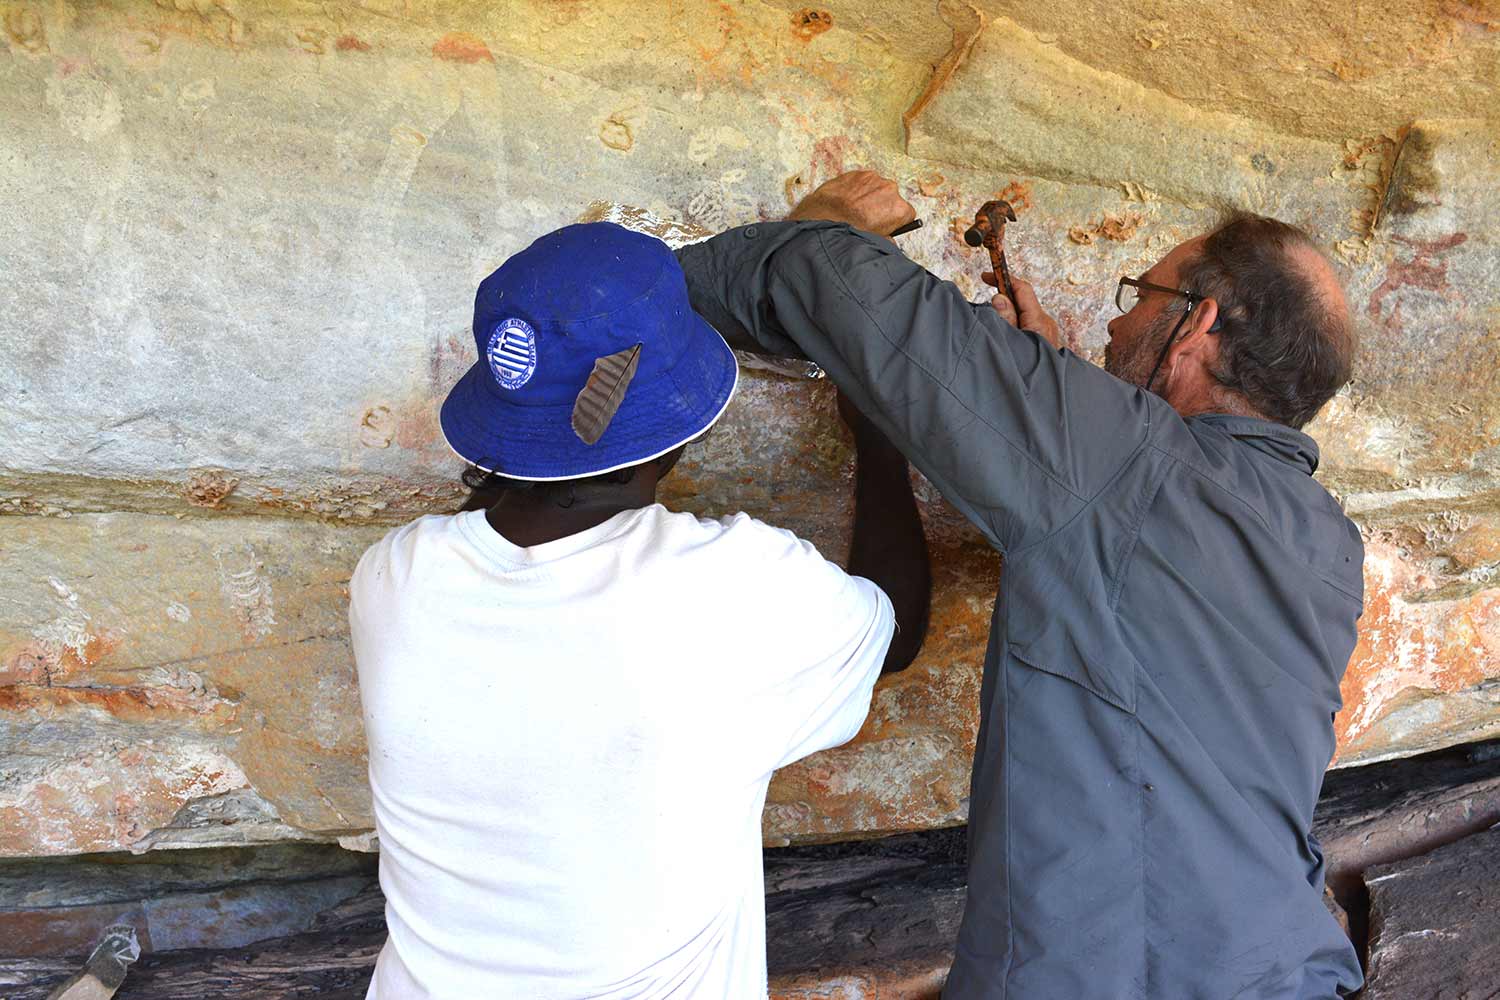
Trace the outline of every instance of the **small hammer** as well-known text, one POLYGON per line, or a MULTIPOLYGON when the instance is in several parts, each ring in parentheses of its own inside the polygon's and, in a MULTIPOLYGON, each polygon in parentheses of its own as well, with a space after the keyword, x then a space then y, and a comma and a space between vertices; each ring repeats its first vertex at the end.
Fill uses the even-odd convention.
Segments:
POLYGON ((984 203, 975 213, 975 222, 964 234, 964 240, 969 246, 977 247, 982 245, 988 249, 994 271, 1001 281, 1005 293, 1015 308, 1019 309, 1001 241, 1003 237, 1006 221, 1016 222, 1017 217, 1009 202, 1002 200, 992 200, 984 203))

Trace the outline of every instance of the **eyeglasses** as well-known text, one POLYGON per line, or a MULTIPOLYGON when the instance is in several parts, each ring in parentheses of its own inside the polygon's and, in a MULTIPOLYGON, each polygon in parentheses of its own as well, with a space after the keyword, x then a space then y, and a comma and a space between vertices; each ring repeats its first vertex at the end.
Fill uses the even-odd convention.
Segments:
MULTIPOLYGON (((1175 339, 1196 304, 1203 301, 1203 297, 1188 291, 1154 284, 1137 279, 1122 276, 1117 287, 1115 302, 1121 313, 1127 313, 1138 303, 1143 291, 1154 291, 1186 298, 1186 307, 1165 342, 1144 388, 1148 392, 1175 339)), ((1216 333, 1221 326, 1217 317, 1209 330, 1216 333)))
POLYGON ((1122 276, 1119 280, 1115 297, 1115 304, 1122 313, 1129 312, 1138 302, 1143 291, 1154 291, 1184 297, 1187 301, 1189 311, 1202 297, 1188 291, 1150 283, 1137 279, 1122 276))

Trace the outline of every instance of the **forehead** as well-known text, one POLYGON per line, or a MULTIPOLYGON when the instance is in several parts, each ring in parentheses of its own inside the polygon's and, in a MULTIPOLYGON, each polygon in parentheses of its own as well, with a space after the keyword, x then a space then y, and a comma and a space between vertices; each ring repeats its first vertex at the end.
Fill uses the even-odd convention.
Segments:
POLYGON ((1153 283, 1176 287, 1182 268, 1198 251, 1206 240, 1206 236, 1199 236, 1179 244, 1142 275, 1142 279, 1153 283))

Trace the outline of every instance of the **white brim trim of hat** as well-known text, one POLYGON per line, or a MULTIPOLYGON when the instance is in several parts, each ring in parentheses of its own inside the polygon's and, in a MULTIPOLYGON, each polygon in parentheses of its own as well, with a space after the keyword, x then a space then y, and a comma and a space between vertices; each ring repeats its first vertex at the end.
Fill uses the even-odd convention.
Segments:
MULTIPOLYGON (((704 426, 687 437, 650 455, 621 463, 598 470, 551 477, 518 476, 504 473, 483 466, 466 458, 453 447, 445 432, 440 428, 445 444, 453 454, 467 465, 486 473, 513 480, 531 482, 559 482, 602 475, 648 462, 687 444, 707 433, 721 418, 736 394, 740 377, 739 360, 735 357, 735 379, 723 405, 704 426)), ((724 348, 729 349, 726 342, 724 348)))

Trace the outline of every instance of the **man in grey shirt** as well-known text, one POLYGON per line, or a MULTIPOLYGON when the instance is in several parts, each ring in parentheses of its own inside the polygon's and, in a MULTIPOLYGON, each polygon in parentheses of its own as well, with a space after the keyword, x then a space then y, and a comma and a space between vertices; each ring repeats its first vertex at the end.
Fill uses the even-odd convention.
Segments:
POLYGON ((731 340, 815 360, 1006 558, 985 663, 970 810, 969 896, 945 995, 951 998, 1322 998, 1358 988, 1362 976, 1353 948, 1323 904, 1323 859, 1310 827, 1324 772, 1334 750, 1333 719, 1362 604, 1362 539, 1335 501, 1313 478, 1318 446, 1299 430, 1348 379, 1355 337, 1333 268, 1302 232, 1250 215, 1177 247, 1139 278, 1121 279, 1104 370, 1056 346, 1056 329, 1025 282, 1016 283, 1020 327, 1007 299, 975 305, 879 237, 914 217, 892 182, 863 171, 835 179, 808 197, 788 222, 745 226, 679 251, 694 308, 731 340))

